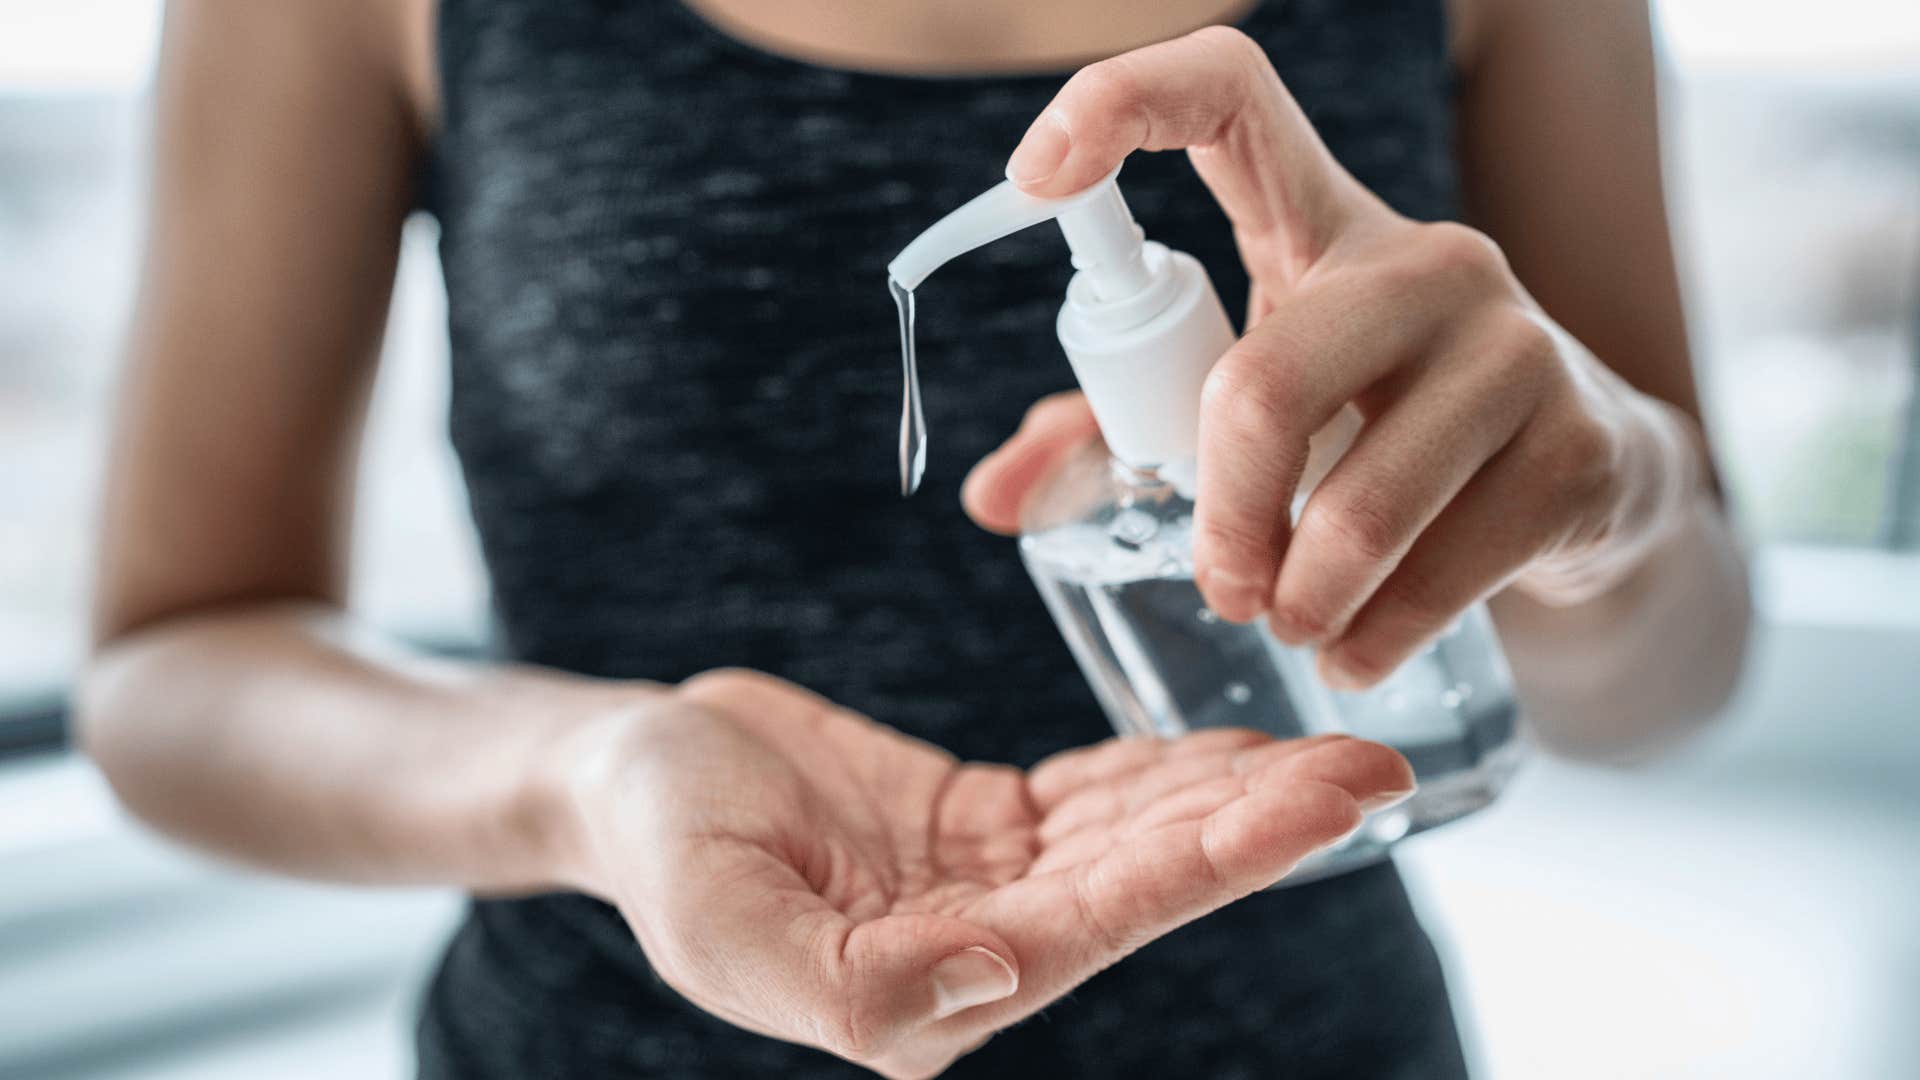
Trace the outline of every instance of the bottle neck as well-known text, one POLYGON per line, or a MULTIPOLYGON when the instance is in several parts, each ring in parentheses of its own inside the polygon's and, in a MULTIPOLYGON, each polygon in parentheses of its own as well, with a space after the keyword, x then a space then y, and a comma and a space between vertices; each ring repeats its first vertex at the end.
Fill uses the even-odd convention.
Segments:
POLYGON ((1171 465, 1139 466, 1131 465, 1116 457, 1110 456, 1108 466, 1117 501, 1121 506, 1151 506, 1165 508, 1190 507, 1193 495, 1190 468, 1184 468, 1178 463, 1171 465))
POLYGON ((1187 459, 1165 464, 1142 466, 1131 465, 1116 456, 1109 454, 1109 470, 1115 484, 1132 501, 1163 501, 1174 497, 1191 502, 1194 497, 1195 464, 1193 460, 1187 459))
POLYGON ((1109 467, 1116 481, 1127 488, 1149 490, 1170 487, 1170 482, 1162 476, 1159 466, 1133 466, 1115 456, 1109 456, 1109 467))

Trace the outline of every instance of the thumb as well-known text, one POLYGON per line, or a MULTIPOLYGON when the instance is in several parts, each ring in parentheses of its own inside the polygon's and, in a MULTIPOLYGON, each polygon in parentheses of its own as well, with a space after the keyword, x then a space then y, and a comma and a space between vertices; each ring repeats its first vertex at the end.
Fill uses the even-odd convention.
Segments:
MULTIPOLYGON (((801 1014, 792 1025, 805 1040, 851 1061, 866 1062, 897 1050, 919 1030, 970 1008, 1011 997, 1018 989, 1019 978, 1012 948, 995 933, 963 920, 938 915, 899 915, 858 924, 836 944, 830 937, 813 945, 813 953, 787 956, 795 965, 792 1003, 801 1014)), ((778 964, 778 955, 766 958, 778 964)))
POLYGON ((753 845, 707 845, 733 849, 711 873, 697 874, 698 887, 681 891, 670 909, 638 922, 651 959, 668 984, 706 1010, 749 1029, 817 1047, 855 1062, 868 1062, 897 1047, 917 1031, 968 1008, 1010 996, 1019 988, 1014 949, 995 932, 962 919, 932 914, 892 915, 857 923, 825 901, 791 866, 753 845))
POLYGON ((962 489, 962 503, 969 516, 982 528, 1008 535, 1018 531, 1020 508, 1029 494, 1069 455, 1097 438, 1100 432, 1084 396, 1078 390, 1047 396, 1030 408, 1017 431, 1004 444, 981 460, 970 473, 962 489))
POLYGON ((849 936, 845 950, 851 989, 869 1003, 874 1028, 910 1030, 923 1024, 947 1018, 975 1006, 1005 999, 1018 991, 1019 975, 1012 947, 992 931, 961 919, 935 915, 893 915, 857 926, 849 936))

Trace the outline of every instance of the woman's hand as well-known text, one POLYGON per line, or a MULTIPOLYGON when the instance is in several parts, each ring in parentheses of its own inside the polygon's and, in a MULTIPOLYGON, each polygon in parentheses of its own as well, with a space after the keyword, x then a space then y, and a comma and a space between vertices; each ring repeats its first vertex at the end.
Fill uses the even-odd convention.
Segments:
MULTIPOLYGON (((1546 316, 1515 278, 1494 242, 1464 225, 1414 223, 1389 209, 1334 162, 1256 44, 1235 30, 1216 27, 1089 66, 1069 81, 1010 158, 1008 175, 1034 195, 1065 196, 1101 178, 1134 149, 1185 149, 1230 220, 1253 286, 1246 336, 1218 362, 1205 385, 1195 528, 1196 581, 1213 610, 1237 622, 1264 615, 1281 641, 1320 646, 1323 677, 1346 688, 1376 683, 1472 603, 1514 580, 1538 599, 1569 604, 1599 595, 1632 571, 1687 506, 1699 484, 1702 457, 1689 421, 1677 410, 1633 390, 1546 316), (1289 510, 1307 467, 1309 438, 1351 404, 1365 420, 1351 448, 1318 484, 1294 523, 1289 510)), ((1071 394, 1037 407, 1019 433, 978 466, 964 493, 969 511, 985 527, 1011 532, 1022 499, 1057 457, 1096 433, 1083 401, 1071 394)))
POLYGON ((967 763, 777 679, 746 672, 716 672, 598 727, 575 773, 580 883, 619 906, 660 976, 699 1007, 751 1031, 822 1048, 895 1077, 925 1077, 1159 935, 1277 880, 1302 858, 1350 834, 1368 811, 1401 799, 1414 787, 1408 764, 1388 748, 1335 735, 1281 743, 1247 731, 1216 731, 1175 741, 1117 740, 1059 755, 1029 772, 967 763))

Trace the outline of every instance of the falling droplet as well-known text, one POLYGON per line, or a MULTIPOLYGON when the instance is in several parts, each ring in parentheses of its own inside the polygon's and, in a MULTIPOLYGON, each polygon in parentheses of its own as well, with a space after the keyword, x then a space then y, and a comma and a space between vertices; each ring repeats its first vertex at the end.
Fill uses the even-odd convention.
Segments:
POLYGON ((1245 705, 1252 699, 1252 692, 1249 686, 1242 682, 1231 682, 1225 688, 1224 693, 1229 702, 1236 705, 1245 705))
POLYGON ((915 345, 915 308, 913 291, 889 277, 888 287, 898 310, 903 374, 903 392, 899 444, 901 491, 903 497, 915 494, 924 476, 927 438, 915 345))

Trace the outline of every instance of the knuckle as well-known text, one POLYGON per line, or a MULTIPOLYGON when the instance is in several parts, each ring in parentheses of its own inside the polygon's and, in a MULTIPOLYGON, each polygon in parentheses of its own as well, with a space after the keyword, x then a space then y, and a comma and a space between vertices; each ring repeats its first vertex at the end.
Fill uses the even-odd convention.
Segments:
POLYGON ((1414 246, 1421 264, 1429 273, 1481 282, 1503 279, 1507 273, 1508 265, 1504 254, 1495 241, 1479 230, 1457 222, 1435 222, 1416 226, 1419 240, 1414 246))
POLYGON ((1602 424, 1586 419, 1565 425, 1560 442, 1562 465, 1575 479, 1596 480, 1605 475, 1612 460, 1612 439, 1602 424))
POLYGON ((1289 416, 1282 403, 1289 399, 1285 364, 1261 365, 1241 355, 1230 355, 1215 365, 1204 382, 1202 393, 1202 414, 1209 426, 1239 440, 1254 440, 1283 431, 1289 416))
POLYGON ((868 970, 854 962, 836 973, 822 970, 820 977, 829 983, 838 985, 843 992, 815 1019, 817 1038, 823 1047, 844 1058, 858 1062, 869 1062, 893 1050, 903 1032, 889 1020, 889 1006, 868 970))
POLYGON ((1376 686, 1390 674, 1395 666, 1388 650, 1379 643, 1371 640, 1353 640, 1340 645, 1337 655, 1337 663, 1340 670, 1364 687, 1376 686))
MULTIPOLYGON (((1369 294, 1386 303, 1417 303, 1422 296, 1432 293, 1436 272, 1422 245, 1416 243, 1395 248, 1395 254, 1370 262, 1360 272, 1366 275, 1365 286, 1369 294)), ((1353 270, 1335 270, 1334 273, 1355 273, 1353 270)), ((1413 226, 1417 230, 1426 226, 1413 226)))
POLYGON ((1620 476, 1617 462, 1619 451, 1612 433, 1602 425, 1591 421, 1576 426, 1567 470, 1571 485, 1585 506, 1598 506, 1612 502, 1618 490, 1620 476))
POLYGON ((1270 611, 1268 617, 1276 633, 1283 641, 1308 643, 1324 641, 1332 633, 1334 618, 1326 608, 1304 598, 1292 597, 1277 602, 1270 611))
POLYGON ((713 669, 699 673, 681 682, 678 687, 680 694, 690 699, 732 698, 744 693, 751 693, 765 686, 766 677, 749 669, 733 667, 713 669))
POLYGON ((1327 493, 1317 500, 1310 500, 1302 515, 1301 530, 1319 533, 1348 557, 1371 563, 1392 559, 1400 553, 1409 531, 1405 516, 1371 497, 1355 494, 1328 497, 1332 493, 1327 493))
MULTIPOLYGON (((829 996, 815 1004, 812 1019, 815 1043, 828 1051, 849 1060, 866 1061, 878 1055, 883 1049, 880 1028, 875 1024, 873 1011, 866 1006, 856 970, 844 973, 850 982, 840 987, 844 992, 829 996)), ((834 977, 823 971, 816 976, 828 984, 835 982, 834 977)))
POLYGON ((1613 433, 1603 424, 1584 415, 1574 419, 1553 425, 1539 456, 1541 468, 1556 489, 1579 501, 1601 498, 1612 488, 1616 472, 1615 463, 1618 454, 1613 433))
POLYGON ((1261 535, 1245 522, 1213 514, 1206 517, 1200 530, 1196 558, 1214 570, 1242 580, 1257 577, 1256 568, 1269 559, 1276 546, 1274 538, 1261 535))
POLYGON ((1077 916, 1097 952, 1109 956, 1123 956, 1132 952, 1139 944, 1132 934, 1123 932, 1113 924, 1111 919, 1096 901, 1094 894, 1096 887, 1090 877, 1091 870, 1083 868, 1082 872, 1074 874, 1070 880, 1071 895, 1077 916))
POLYGON ((1202 42, 1235 60, 1267 62, 1267 55, 1258 43, 1237 27, 1217 24, 1201 28, 1190 35, 1193 40, 1202 42))
POLYGON ((1095 63, 1083 68, 1069 80, 1069 86, 1077 97, 1101 114, 1124 115, 1141 107, 1144 102, 1144 90, 1135 74, 1121 58, 1113 58, 1095 63))
POLYGON ((822 1047, 839 1056, 856 1062, 870 1060, 884 1050, 884 1042, 878 1029, 865 1017, 866 1011, 853 1000, 843 1007, 820 1019, 818 1026, 818 1039, 822 1047))
POLYGON ((1533 314, 1516 306, 1501 312, 1496 316, 1491 334, 1491 353, 1511 371, 1550 371, 1557 368, 1559 352, 1553 333, 1533 314))
POLYGON ((1305 821, 1319 825, 1334 835, 1339 835, 1359 825, 1364 815, 1354 797, 1341 786, 1325 781, 1316 781, 1299 785, 1297 811, 1305 821))
POLYGON ((1415 565, 1403 564, 1382 587, 1384 605, 1391 608, 1394 626, 1413 636, 1422 638, 1438 630, 1465 606, 1433 571, 1415 565))

